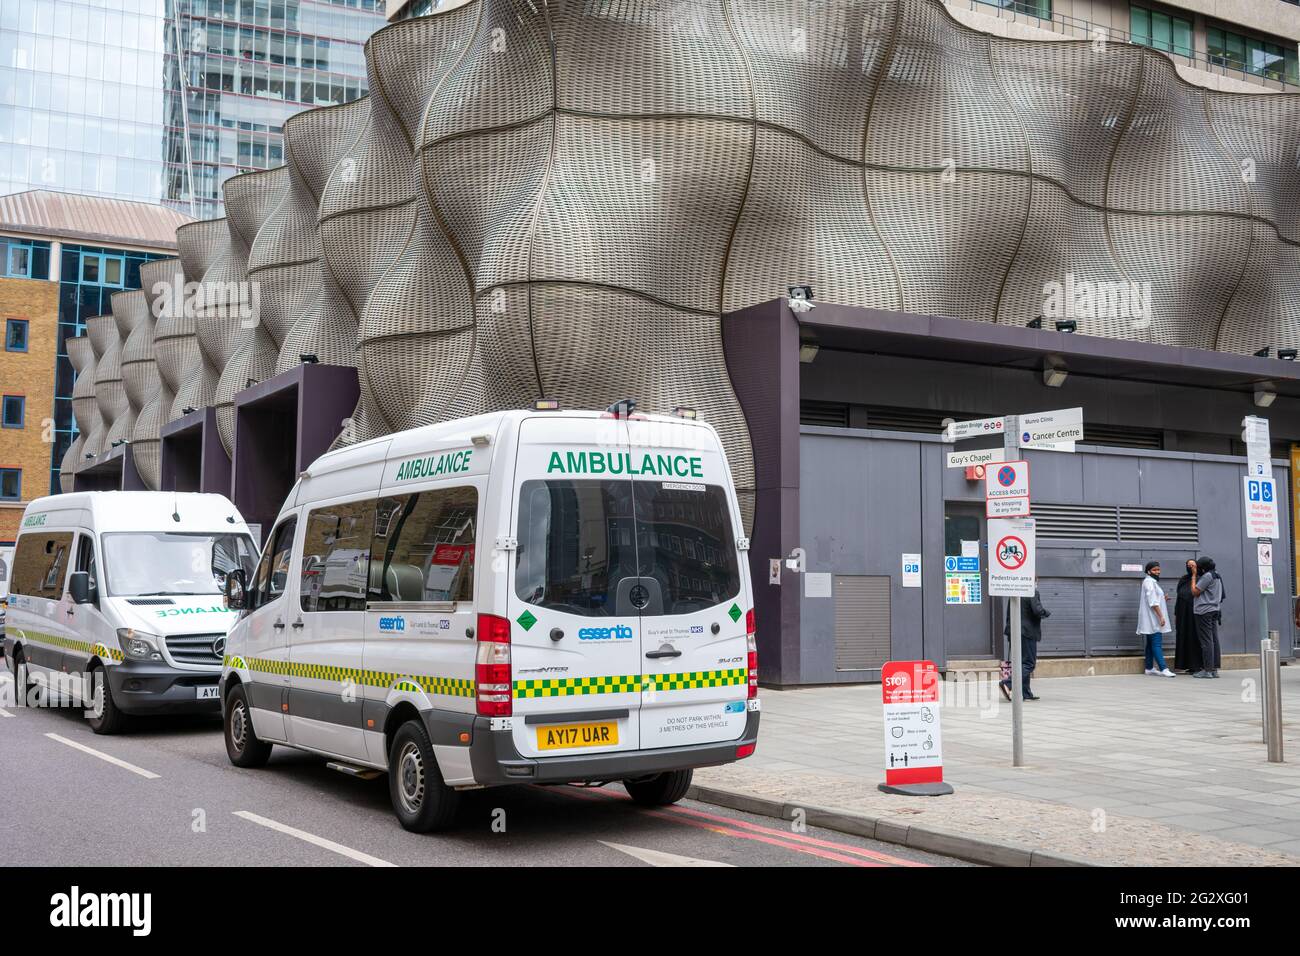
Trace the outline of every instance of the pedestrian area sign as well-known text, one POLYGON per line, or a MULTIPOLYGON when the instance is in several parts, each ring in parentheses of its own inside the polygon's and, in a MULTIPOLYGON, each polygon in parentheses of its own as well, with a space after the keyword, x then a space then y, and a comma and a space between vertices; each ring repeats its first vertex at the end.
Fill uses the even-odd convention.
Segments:
POLYGON ((1035 524, 1033 518, 997 519, 988 520, 988 536, 990 552, 988 593, 992 596, 1013 597, 1033 597, 1036 584, 1036 551, 1035 524))
POLYGON ((886 784, 891 786, 926 783, 941 783, 943 779, 940 719, 940 676, 934 662, 928 661, 885 662, 881 672, 884 717, 885 765, 886 784))

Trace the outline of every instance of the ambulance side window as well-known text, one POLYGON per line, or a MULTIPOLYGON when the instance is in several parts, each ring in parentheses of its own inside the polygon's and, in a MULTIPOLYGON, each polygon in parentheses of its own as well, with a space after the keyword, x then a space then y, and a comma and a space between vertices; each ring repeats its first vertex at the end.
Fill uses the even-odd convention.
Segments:
POLYGON ((477 518, 478 494, 474 486, 457 486, 381 498, 376 505, 369 577, 369 600, 373 602, 400 602, 417 601, 440 602, 472 601, 477 518))
POLYGON ((61 599, 73 540, 73 532, 57 533, 29 534, 20 537, 15 558, 11 592, 17 594, 48 599, 57 601, 61 599))
POLYGON ((302 610, 309 612, 364 610, 366 606, 375 505, 373 499, 328 506, 311 512, 306 521, 300 582, 300 602, 302 610))
POLYGON ((292 517, 276 528, 258 565, 249 597, 248 608, 252 610, 263 606, 277 599, 286 588, 292 555, 292 547, 297 519, 292 517))

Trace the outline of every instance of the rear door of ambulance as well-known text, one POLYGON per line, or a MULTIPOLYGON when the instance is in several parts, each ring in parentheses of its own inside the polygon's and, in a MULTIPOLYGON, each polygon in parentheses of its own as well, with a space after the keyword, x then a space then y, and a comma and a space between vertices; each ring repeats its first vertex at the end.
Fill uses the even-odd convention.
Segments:
POLYGON ((644 750, 736 740, 743 734, 747 719, 748 675, 748 629, 753 626, 752 598, 737 541, 743 535, 729 469, 715 431, 691 420, 631 419, 628 424, 638 543, 638 578, 645 590, 641 616, 643 690, 639 739, 644 750))
POLYGON ((539 758, 638 750, 641 644, 639 610, 633 603, 637 581, 632 483, 626 473, 627 431, 624 420, 578 416, 555 412, 524 419, 519 428, 510 535, 517 541, 509 572, 507 613, 511 623, 514 743, 521 755, 539 758))

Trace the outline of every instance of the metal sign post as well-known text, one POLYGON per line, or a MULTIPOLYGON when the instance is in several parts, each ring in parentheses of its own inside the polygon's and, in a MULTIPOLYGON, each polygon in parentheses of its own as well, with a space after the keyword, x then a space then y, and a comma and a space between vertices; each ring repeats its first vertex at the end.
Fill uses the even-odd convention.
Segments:
MULTIPOLYGON (((1013 767, 1023 766, 1023 685, 1022 676, 1023 658, 1021 642, 1022 625, 1021 616, 1021 600, 1017 597, 1010 597, 1010 643, 1012 722, 1013 767)), ((1005 445, 1009 458, 1017 458, 1019 450, 1018 416, 1009 416, 1004 419, 1005 445)), ((991 553, 988 561, 991 574, 995 558, 991 553)), ((989 541, 991 550, 995 545, 990 534, 989 541)))

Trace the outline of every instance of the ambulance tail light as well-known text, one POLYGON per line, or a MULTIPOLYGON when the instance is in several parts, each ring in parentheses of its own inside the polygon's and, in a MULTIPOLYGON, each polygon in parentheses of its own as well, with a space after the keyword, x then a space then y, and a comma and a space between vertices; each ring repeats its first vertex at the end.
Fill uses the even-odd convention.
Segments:
POLYGON ((506 618, 487 614, 478 614, 476 627, 477 648, 475 672, 476 683, 477 713, 484 716, 512 716, 512 675, 510 633, 510 623, 506 618))
POLYGON ((754 699, 758 697, 758 656, 756 640, 756 622, 754 609, 750 609, 746 614, 747 652, 748 699, 754 699))

